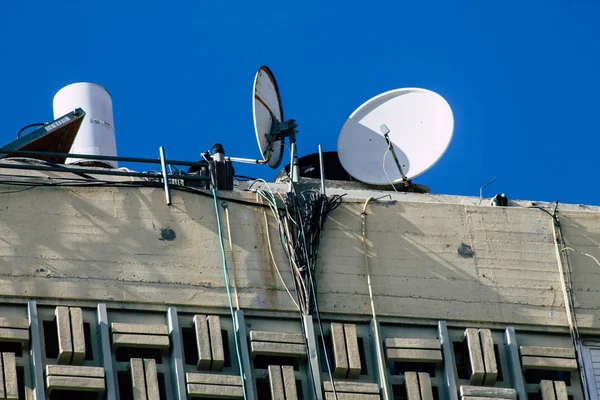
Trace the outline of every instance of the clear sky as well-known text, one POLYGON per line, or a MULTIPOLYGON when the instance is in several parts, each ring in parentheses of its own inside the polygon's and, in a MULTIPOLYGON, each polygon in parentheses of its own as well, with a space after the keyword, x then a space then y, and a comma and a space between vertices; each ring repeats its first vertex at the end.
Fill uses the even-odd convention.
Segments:
MULTIPOLYGON (((336 150, 338 133, 348 116, 362 103, 381 92, 402 87, 423 87, 440 93, 451 105, 455 120, 454 138, 445 156, 428 172, 415 180, 440 194, 479 195, 479 187, 494 178, 498 180, 483 193, 488 197, 503 191, 511 198, 600 205, 598 146, 600 142, 597 119, 600 114, 600 0, 421 1, 199 1, 153 1, 9 0, 0 2, 0 107, 2 144, 12 140, 23 125, 52 119, 52 97, 62 86, 85 80, 105 86, 113 96, 118 153, 124 156, 158 157, 158 146, 165 146, 168 158, 195 160, 216 142, 222 143, 229 156, 256 158, 260 155, 253 130, 251 92, 255 71, 265 63, 275 72, 282 95, 286 117, 298 120, 300 156, 316 152, 320 142, 326 150, 336 150)), ((262 166, 237 165, 236 173, 271 179, 278 172, 262 166)))

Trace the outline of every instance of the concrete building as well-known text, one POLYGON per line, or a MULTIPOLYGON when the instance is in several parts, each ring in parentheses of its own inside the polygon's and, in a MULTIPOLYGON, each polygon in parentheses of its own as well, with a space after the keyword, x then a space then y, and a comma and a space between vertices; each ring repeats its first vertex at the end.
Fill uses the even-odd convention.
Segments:
MULTIPOLYGON (((217 204, 208 190, 183 191, 171 186, 172 205, 167 205, 163 188, 126 184, 125 177, 102 183, 74 181, 82 177, 71 172, 18 170, 4 167, 0 193, 0 336, 1 370, 0 399, 158 399, 215 398, 246 399, 432 400, 532 399, 598 399, 600 383, 600 208, 580 205, 557 205, 541 203, 512 202, 506 207, 493 207, 478 198, 372 191, 327 184, 327 195, 346 194, 342 205, 330 214, 322 233, 315 273, 319 311, 304 319, 299 315, 291 268, 279 242, 277 221, 253 188, 241 183, 232 191, 220 191, 217 204), (224 273, 221 239, 224 245, 231 283, 229 298, 224 273), (230 310, 230 299, 238 321, 234 324, 230 310)), ((285 196, 288 185, 272 184, 273 190, 285 196)), ((28 164, 23 161, 4 161, 13 165, 28 164)))

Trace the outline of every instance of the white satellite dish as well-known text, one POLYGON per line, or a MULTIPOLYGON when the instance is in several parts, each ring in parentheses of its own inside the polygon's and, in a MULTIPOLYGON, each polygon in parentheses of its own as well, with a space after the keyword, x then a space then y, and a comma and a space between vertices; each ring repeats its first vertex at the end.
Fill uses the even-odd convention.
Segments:
POLYGON ((255 77, 253 91, 253 112, 255 132, 260 150, 263 158, 271 168, 277 168, 282 160, 284 145, 284 140, 282 137, 274 138, 271 136, 274 123, 280 123, 284 121, 283 110, 280 96, 277 84, 273 74, 268 67, 262 66, 258 71, 255 77))
POLYGON ((453 133, 454 121, 452 111, 445 99, 436 93, 429 90, 416 88, 405 88, 385 92, 367 101, 354 111, 342 128, 338 141, 338 153, 341 163, 348 173, 358 180, 375 185, 387 185, 409 180, 426 172, 441 158, 449 146, 453 133), (388 151, 388 140, 393 147, 393 151, 388 151), (398 167, 394 158, 398 160, 402 173, 398 167))

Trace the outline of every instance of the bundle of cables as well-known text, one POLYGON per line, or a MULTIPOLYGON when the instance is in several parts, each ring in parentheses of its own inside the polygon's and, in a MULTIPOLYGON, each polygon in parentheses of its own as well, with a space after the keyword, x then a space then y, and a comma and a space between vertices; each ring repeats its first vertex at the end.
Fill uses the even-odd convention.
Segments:
MULTIPOLYGON (((316 273, 315 268, 318 256, 319 245, 322 231, 329 214, 341 204, 344 195, 335 195, 328 198, 318 190, 306 190, 298 194, 294 183, 285 198, 279 193, 275 194, 264 180, 256 180, 262 183, 266 189, 259 189, 255 192, 267 203, 277 223, 280 244, 288 261, 294 281, 296 300, 291 293, 282 277, 273 255, 269 233, 268 221, 265 213, 265 229, 272 262, 286 290, 302 316, 301 320, 302 328, 306 329, 303 317, 314 313, 317 317, 323 349, 326 348, 323 329, 318 304, 316 273)), ((328 368, 329 380, 333 382, 332 370, 327 351, 325 351, 325 361, 328 368)), ((337 393, 333 384, 334 398, 337 399, 337 393)))

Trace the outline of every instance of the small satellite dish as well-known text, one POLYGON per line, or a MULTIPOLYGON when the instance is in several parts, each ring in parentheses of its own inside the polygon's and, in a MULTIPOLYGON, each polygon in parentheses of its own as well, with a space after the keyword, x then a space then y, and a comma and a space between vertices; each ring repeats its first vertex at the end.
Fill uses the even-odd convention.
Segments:
POLYGON ((284 145, 284 137, 273 137, 272 134, 274 124, 283 122, 284 115, 280 96, 277 84, 274 75, 268 67, 262 65, 255 76, 253 91, 253 112, 255 132, 260 150, 263 158, 271 168, 277 168, 282 160, 284 145))
POLYGON ((442 156, 449 146, 453 133, 454 121, 452 111, 445 99, 436 93, 429 90, 416 88, 404 88, 385 92, 367 101, 354 111, 342 128, 338 141, 338 153, 341 163, 348 173, 358 180, 375 185, 388 185, 392 182, 399 183, 413 178, 422 174, 432 167, 442 156))

